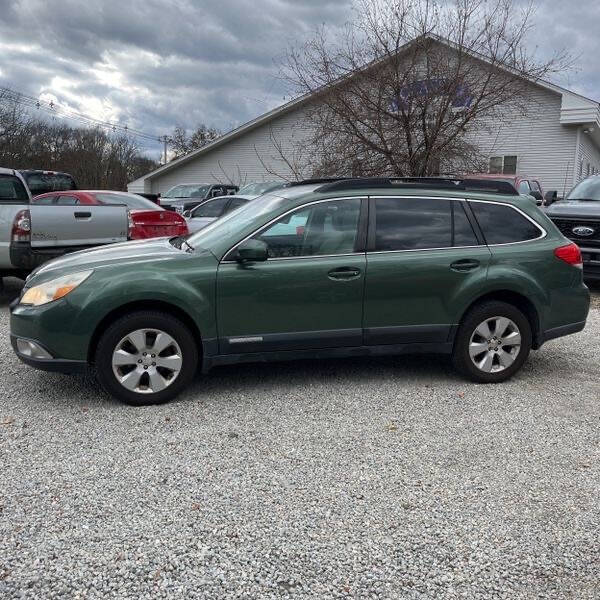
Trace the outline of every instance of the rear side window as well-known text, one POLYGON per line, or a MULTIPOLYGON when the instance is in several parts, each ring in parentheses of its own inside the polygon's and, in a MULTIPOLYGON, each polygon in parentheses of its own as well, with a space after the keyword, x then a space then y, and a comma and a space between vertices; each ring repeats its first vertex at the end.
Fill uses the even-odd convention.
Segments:
POLYGON ((538 238, 542 235, 542 230, 510 206, 483 202, 469 202, 488 244, 502 244, 526 241, 538 238))
POLYGON ((26 190, 22 182, 17 177, 10 175, 0 175, 0 204, 29 204, 29 198, 26 190))
POLYGON ((58 198, 57 203, 57 205, 77 205, 80 203, 78 198, 71 196, 66 196, 62 195, 58 198))
POLYGON ((411 250, 452 247, 452 201, 419 198, 379 198, 375 200, 376 212, 376 232, 375 251, 411 250))

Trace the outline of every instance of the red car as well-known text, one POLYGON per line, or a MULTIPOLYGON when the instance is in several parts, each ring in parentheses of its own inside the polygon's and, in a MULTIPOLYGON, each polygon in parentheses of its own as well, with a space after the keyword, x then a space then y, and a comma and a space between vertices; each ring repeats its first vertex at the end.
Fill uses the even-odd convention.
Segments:
POLYGON ((153 202, 139 195, 130 193, 113 191, 70 191, 52 192, 36 196, 31 201, 36 204, 53 205, 84 205, 115 204, 126 205, 128 209, 129 224, 128 239, 133 240, 160 237, 188 235, 188 228, 185 219, 174 211, 165 210, 153 202))

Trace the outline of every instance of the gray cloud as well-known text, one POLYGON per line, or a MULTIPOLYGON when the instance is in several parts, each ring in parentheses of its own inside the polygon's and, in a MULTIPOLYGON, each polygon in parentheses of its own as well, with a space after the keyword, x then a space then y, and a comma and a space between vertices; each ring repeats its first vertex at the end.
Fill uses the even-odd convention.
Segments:
MULTIPOLYGON (((94 1, 0 0, 1 19, 0 24, 0 84, 33 95, 50 94, 75 109, 97 117, 112 118, 157 136, 167 133, 177 124, 191 128, 201 122, 227 130, 256 116, 283 102, 286 90, 278 75, 277 61, 290 44, 303 39, 322 22, 336 28, 351 18, 351 0, 162 0, 94 1)), ((553 49, 565 47, 579 57, 577 70, 557 81, 593 98, 600 98, 600 39, 596 33, 600 20, 600 5, 593 0, 586 0, 574 6, 558 0, 544 0, 538 4, 534 27, 529 34, 532 48, 537 47, 540 56, 548 56, 553 49)))

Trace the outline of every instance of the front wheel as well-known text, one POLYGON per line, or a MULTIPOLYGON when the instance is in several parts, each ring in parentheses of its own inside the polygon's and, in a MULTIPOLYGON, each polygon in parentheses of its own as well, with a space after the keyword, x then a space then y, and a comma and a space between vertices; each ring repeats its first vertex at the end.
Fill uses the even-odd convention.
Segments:
POLYGON ((198 351, 195 339, 182 322, 168 314, 150 311, 140 311, 124 316, 113 323, 100 338, 97 348, 95 359, 96 375, 103 388, 110 394, 125 403, 138 406, 145 405, 161 404, 169 401, 181 392, 192 380, 197 369, 198 351))
POLYGON ((510 379, 522 366, 530 353, 532 342, 531 327, 527 318, 519 309, 508 303, 497 301, 489 301, 476 306, 466 315, 458 329, 452 357, 455 368, 468 378, 481 383, 497 383, 510 379))

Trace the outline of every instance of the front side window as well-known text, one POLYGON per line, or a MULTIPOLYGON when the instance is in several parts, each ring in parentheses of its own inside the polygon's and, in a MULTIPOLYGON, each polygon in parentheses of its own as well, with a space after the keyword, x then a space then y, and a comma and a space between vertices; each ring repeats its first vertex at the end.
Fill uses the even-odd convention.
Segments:
POLYGON ((234 198, 236 199, 232 199, 227 209, 227 212, 231 212, 231 211, 235 210, 245 204, 248 201, 242 198, 234 198))
POLYGON ((189 184, 191 185, 181 185, 175 186, 162 195, 163 198, 186 198, 190 197, 201 198, 205 198, 208 193, 211 186, 207 184, 195 185, 189 184))
POLYGON ((211 201, 207 202, 203 204, 199 207, 193 211, 192 216, 195 218, 203 217, 208 218, 215 218, 220 216, 225 207, 229 200, 229 198, 225 197, 221 197, 211 201))
POLYGON ((379 198, 375 200, 376 214, 376 230, 375 251, 413 250, 452 247, 452 201, 421 198, 379 198))
POLYGON ((539 238, 543 231, 523 215, 508 205, 496 204, 485 202, 476 202, 472 201, 470 205, 488 244, 502 244, 526 241, 539 238))
POLYGON ((358 228, 361 202, 359 198, 321 202, 302 208, 283 217, 253 237, 267 244, 269 258, 296 257, 349 254, 354 252, 358 228))

